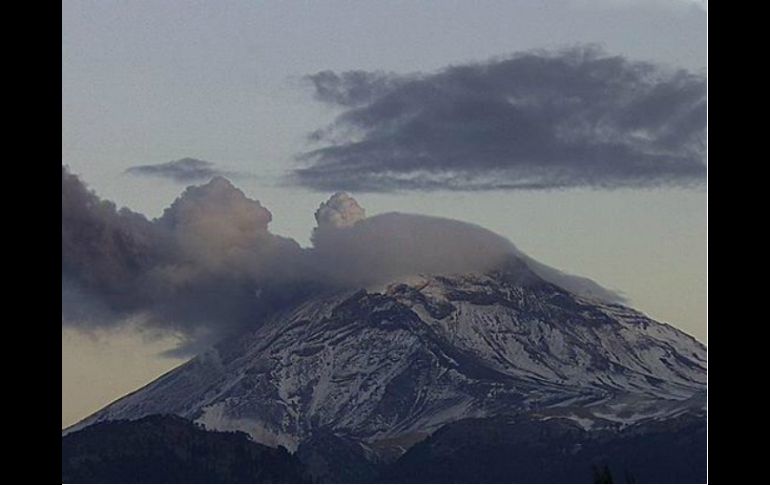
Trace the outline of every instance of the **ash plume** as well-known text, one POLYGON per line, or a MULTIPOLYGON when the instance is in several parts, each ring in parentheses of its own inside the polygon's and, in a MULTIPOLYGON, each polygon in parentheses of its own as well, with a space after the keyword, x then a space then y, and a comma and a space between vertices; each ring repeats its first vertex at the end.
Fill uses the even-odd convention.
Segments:
MULTIPOLYGON (((62 170, 62 325, 88 330, 138 323, 141 328, 174 334, 184 339, 177 353, 194 353, 221 338, 259 326, 266 318, 311 295, 383 284, 416 274, 447 274, 489 271, 511 257, 526 258, 510 241, 479 226, 454 220, 410 214, 389 213, 366 217, 364 210, 349 194, 337 193, 318 207, 311 248, 302 248, 296 241, 271 233, 269 226, 273 215, 256 200, 251 199, 221 176, 202 185, 189 187, 157 218, 152 220, 97 196, 63 165, 62 170)), ((585 279, 566 275, 527 258, 528 265, 541 277, 579 293, 616 300, 620 297, 585 279)))

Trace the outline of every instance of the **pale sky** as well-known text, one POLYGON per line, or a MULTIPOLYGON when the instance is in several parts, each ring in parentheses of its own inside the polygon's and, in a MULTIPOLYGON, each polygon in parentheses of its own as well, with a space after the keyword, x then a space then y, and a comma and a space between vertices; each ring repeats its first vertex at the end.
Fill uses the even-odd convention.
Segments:
MULTIPOLYGON (((296 165, 292 157, 308 149, 307 134, 329 123, 338 111, 315 101, 302 76, 325 70, 362 70, 400 73, 431 72, 453 64, 481 61, 535 48, 559 48, 588 43, 600 44, 610 54, 706 73, 706 11, 701 1, 494 1, 389 2, 93 1, 63 1, 62 74, 62 160, 102 197, 156 218, 186 186, 169 180, 123 174, 131 166, 161 163, 192 156, 244 175, 232 178, 233 183, 272 211, 271 231, 308 245, 315 208, 331 194, 276 185, 277 178, 296 165)), ((430 214, 473 222, 505 236, 531 257, 567 272, 585 276, 627 295, 631 306, 679 328, 706 343, 706 192, 704 188, 662 188, 654 189, 572 189, 540 191, 353 193, 369 215, 392 211, 430 214)), ((173 346, 173 339, 151 340, 131 330, 88 336, 62 329, 62 426, 69 425, 179 364, 181 360, 158 357, 159 352, 173 346)))

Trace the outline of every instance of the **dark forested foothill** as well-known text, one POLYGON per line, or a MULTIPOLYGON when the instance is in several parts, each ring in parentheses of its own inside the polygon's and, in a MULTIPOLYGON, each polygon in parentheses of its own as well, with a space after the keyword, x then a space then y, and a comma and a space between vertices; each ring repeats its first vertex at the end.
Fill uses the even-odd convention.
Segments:
POLYGON ((283 448, 273 448, 255 443, 244 433, 207 431, 198 425, 179 417, 154 415, 135 421, 114 421, 95 424, 62 437, 62 483, 294 483, 309 482, 309 477, 303 474, 303 467, 296 457, 283 448))
POLYGON ((67 483, 634 483, 706 483, 706 424, 704 415, 694 414, 659 422, 653 421, 620 429, 587 430, 566 419, 537 419, 525 415, 462 420, 446 425, 392 461, 380 460, 365 444, 323 430, 301 444, 294 455, 282 447, 272 448, 253 442, 245 433, 207 431, 198 425, 176 416, 151 416, 135 421, 107 421, 68 434, 62 438, 62 482, 67 483))

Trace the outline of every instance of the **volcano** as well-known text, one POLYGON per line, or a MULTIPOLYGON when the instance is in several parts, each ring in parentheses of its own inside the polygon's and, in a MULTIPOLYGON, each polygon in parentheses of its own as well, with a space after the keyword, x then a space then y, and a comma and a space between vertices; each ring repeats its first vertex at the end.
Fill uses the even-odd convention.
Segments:
POLYGON ((65 431, 70 432, 102 421, 133 420, 156 414, 174 414, 218 431, 243 431, 258 443, 295 450, 304 442, 331 434, 359 444, 373 459, 393 459, 443 426, 462 420, 525 414, 543 422, 559 417, 585 430, 618 430, 644 423, 664 422, 685 415, 704 415, 706 403, 706 348, 698 341, 668 324, 657 322, 624 305, 573 293, 540 277, 523 257, 512 257, 495 270, 478 273, 415 276, 378 287, 318 294, 268 318, 259 328, 228 339, 65 431))

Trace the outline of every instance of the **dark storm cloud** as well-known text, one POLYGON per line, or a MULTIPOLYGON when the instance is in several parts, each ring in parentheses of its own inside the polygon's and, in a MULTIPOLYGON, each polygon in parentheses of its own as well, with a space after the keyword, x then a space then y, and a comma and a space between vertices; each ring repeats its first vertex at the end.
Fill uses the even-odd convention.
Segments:
POLYGON ((350 71, 337 74, 331 71, 324 71, 308 77, 314 86, 316 98, 322 101, 351 107, 369 103, 378 97, 400 86, 404 81, 397 76, 381 72, 371 73, 364 71, 350 71))
POLYGON ((190 182, 205 181, 219 175, 225 174, 214 167, 213 163, 192 158, 184 158, 179 160, 156 164, 134 166, 126 170, 126 173, 137 175, 152 176, 172 179, 179 182, 190 182))
POLYGON ((86 329, 114 327, 130 323, 144 328, 172 333, 187 339, 178 352, 193 352, 223 337, 258 325, 266 318, 312 294, 379 285, 417 274, 441 274, 491 270, 510 257, 522 257, 537 275, 573 291, 617 301, 617 297, 591 281, 566 275, 527 258, 504 238, 475 225, 436 217, 391 213, 366 218, 364 209, 350 196, 339 192, 318 207, 311 248, 301 248, 295 241, 270 233, 271 213, 257 201, 251 199, 221 176, 202 185, 189 187, 154 221, 98 197, 62 166, 62 325, 86 329))
POLYGON ((529 52, 483 63, 452 66, 434 74, 400 75, 354 71, 338 74, 326 71, 308 77, 319 100, 344 108, 334 123, 313 133, 310 138, 326 145, 297 157, 307 165, 293 172, 292 181, 315 189, 371 191, 453 189, 469 190, 562 188, 580 186, 603 187, 682 185, 701 182, 705 175, 706 81, 703 76, 605 54, 597 48, 587 47, 555 52, 529 52))

